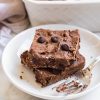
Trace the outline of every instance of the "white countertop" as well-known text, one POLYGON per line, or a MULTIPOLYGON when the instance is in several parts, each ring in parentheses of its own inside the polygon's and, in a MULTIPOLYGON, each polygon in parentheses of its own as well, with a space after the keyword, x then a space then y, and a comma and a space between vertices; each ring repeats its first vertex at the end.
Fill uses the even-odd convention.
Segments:
MULTIPOLYGON (((2 67, 0 67, 0 100, 42 100, 38 98, 36 98, 25 93, 21 91, 15 87, 14 88, 13 84, 10 83, 8 79, 5 75, 2 69, 2 67)), ((100 87, 96 89, 90 93, 89 94, 77 99, 73 99, 76 100, 90 100, 88 99, 93 100, 100 100, 100 87)), ((97 33, 98 36, 100 36, 100 33, 97 33)))

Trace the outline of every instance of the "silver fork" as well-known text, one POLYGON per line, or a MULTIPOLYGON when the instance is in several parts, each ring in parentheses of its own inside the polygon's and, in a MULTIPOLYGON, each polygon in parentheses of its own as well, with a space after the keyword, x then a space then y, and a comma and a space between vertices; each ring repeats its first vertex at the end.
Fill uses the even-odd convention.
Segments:
POLYGON ((95 58, 91 64, 86 68, 77 72, 72 76, 68 79, 65 79, 67 80, 56 87, 55 88, 57 92, 63 93, 67 94, 78 93, 86 89, 90 83, 91 81, 92 76, 92 72, 91 72, 94 67, 100 60, 100 56, 96 58, 95 58))

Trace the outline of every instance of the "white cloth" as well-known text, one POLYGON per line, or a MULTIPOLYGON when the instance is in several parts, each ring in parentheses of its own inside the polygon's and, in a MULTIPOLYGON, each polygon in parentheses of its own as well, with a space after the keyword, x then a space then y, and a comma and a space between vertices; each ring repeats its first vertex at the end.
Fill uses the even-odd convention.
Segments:
POLYGON ((12 37, 11 35, 11 31, 8 27, 2 26, 0 29, 0 58, 2 54, 2 52, 3 50, 6 45, 12 37))
POLYGON ((11 33, 11 32, 18 33, 22 31, 28 27, 29 25, 29 21, 25 10, 24 5, 22 1, 23 0, 0 0, 0 57, 1 59, 1 55, 4 48, 10 39, 12 38, 11 33))
POLYGON ((24 8, 24 6, 22 0, 0 0, 0 23, 1 23, 10 28, 13 32, 17 33, 27 28, 29 24, 29 23, 26 12, 24 8))

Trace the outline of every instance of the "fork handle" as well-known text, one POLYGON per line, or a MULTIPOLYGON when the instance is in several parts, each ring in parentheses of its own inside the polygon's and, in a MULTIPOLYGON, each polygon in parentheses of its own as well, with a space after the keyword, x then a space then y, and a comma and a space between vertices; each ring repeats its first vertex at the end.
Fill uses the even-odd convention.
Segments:
POLYGON ((100 56, 96 58, 92 61, 92 62, 88 67, 89 70, 92 70, 95 66, 100 60, 100 56))

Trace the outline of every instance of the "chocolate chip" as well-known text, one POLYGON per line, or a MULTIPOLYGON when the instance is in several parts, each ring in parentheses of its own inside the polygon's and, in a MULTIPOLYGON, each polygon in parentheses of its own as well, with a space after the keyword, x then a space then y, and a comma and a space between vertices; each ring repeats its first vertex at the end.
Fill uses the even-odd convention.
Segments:
POLYGON ((61 47, 61 49, 65 51, 69 51, 69 46, 66 44, 62 44, 61 47))
POLYGON ((44 55, 46 54, 46 52, 42 52, 39 54, 44 55))
POLYGON ((20 79, 23 79, 22 75, 21 77, 20 75, 20 79))
POLYGON ((66 34, 64 32, 63 37, 66 37, 66 34))
POLYGON ((54 36, 55 37, 51 37, 51 41, 55 43, 59 42, 58 41, 58 37, 54 36))
POLYGON ((40 43, 44 43, 46 41, 44 37, 39 37, 37 41, 40 43))

